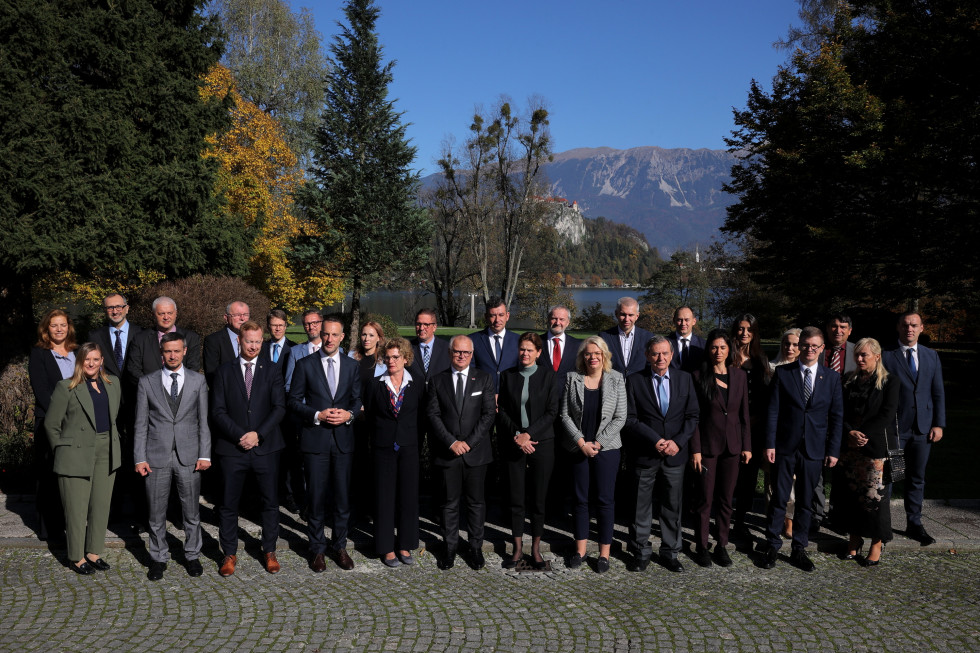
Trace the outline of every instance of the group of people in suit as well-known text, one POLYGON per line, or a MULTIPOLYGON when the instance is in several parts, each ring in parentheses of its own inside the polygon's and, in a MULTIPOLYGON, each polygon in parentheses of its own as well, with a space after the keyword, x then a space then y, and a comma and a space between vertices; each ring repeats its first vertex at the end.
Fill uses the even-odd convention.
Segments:
POLYGON ((149 530, 150 580, 160 580, 167 568, 166 516, 171 486, 175 482, 183 516, 185 566, 192 577, 202 574, 199 507, 202 473, 216 461, 220 476, 218 511, 222 577, 236 573, 238 516, 245 487, 255 487, 261 501, 262 561, 268 573, 278 573, 279 506, 301 511, 307 523, 311 570, 322 572, 328 556, 345 571, 355 566, 347 550, 352 508, 352 482, 358 459, 369 473, 376 552, 385 566, 412 565, 418 543, 420 446, 427 437, 439 488, 439 517, 444 545, 438 566, 450 569, 464 549, 459 536, 464 515, 470 567, 482 568, 488 468, 496 456, 506 479, 513 547, 504 568, 547 569, 541 550, 548 490, 557 469, 568 473, 575 547, 565 564, 582 566, 591 529, 590 508, 596 506, 597 572, 609 570, 618 475, 625 461, 634 505, 627 546, 641 572, 654 559, 650 533, 656 516, 662 536, 657 559, 669 571, 680 572, 685 491, 695 515, 695 563, 730 566, 729 535, 744 536, 760 467, 767 475, 766 535, 760 545, 762 567, 774 566, 785 535, 792 538, 792 564, 807 571, 814 568, 805 551, 814 514, 821 515, 822 474, 838 465, 830 503, 850 538, 846 555, 874 567, 890 534, 884 464, 890 436, 905 449, 908 467, 905 498, 908 536, 931 543, 920 520, 925 470, 931 444, 942 439, 945 415, 941 367, 935 352, 917 343, 923 322, 916 312, 898 318, 899 346, 886 352, 872 338, 850 344, 851 318, 834 315, 825 332, 815 327, 787 331, 773 366, 761 351, 758 324, 751 314, 738 317, 729 332, 718 328, 701 338, 689 306, 674 311, 675 332, 663 337, 638 327, 639 303, 631 297, 618 300, 615 327, 580 341, 567 333, 571 314, 562 305, 551 308, 545 334, 508 331, 509 309, 496 297, 486 305, 486 329, 447 341, 438 337, 435 311, 423 308, 415 317, 416 338, 385 337, 380 323, 365 322, 347 354, 340 347, 346 336, 342 318, 310 310, 302 316, 308 341, 299 345, 286 339, 287 314, 273 310, 262 327, 239 300, 226 306, 225 327, 201 340, 195 332, 177 327, 177 303, 165 296, 153 301, 153 327, 143 330, 127 320, 127 300, 117 293, 104 298, 107 323, 78 348, 70 318, 61 310, 50 311, 42 320, 29 368, 37 402, 38 429, 50 446, 39 453, 40 484, 56 479, 63 507, 52 509, 51 494, 37 493, 47 529, 59 529, 58 512, 63 515, 71 564, 82 575, 109 568, 101 556, 115 472, 130 465, 144 485, 149 530), (531 553, 524 553, 525 524, 530 521, 531 553), (711 515, 716 521, 714 552, 709 545, 711 515), (864 537, 872 538, 867 556, 859 557, 864 537))

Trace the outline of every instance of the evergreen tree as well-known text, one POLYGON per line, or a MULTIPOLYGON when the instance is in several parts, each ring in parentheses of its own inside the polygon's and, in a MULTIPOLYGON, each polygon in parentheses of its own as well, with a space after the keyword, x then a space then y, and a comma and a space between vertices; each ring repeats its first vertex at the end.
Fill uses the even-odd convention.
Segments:
POLYGON ((343 9, 348 23, 331 44, 331 69, 326 81, 326 101, 314 148, 315 165, 310 171, 311 179, 297 195, 309 215, 329 237, 310 237, 295 247, 296 256, 300 261, 326 260, 331 268, 341 270, 348 276, 351 289, 351 337, 356 337, 360 316, 360 296, 367 280, 374 278, 389 279, 400 272, 417 270, 424 266, 430 243, 431 224, 426 211, 418 205, 417 196, 420 181, 417 173, 410 170, 416 151, 408 142, 400 116, 387 96, 394 62, 382 63, 382 52, 375 26, 380 11, 371 0, 349 0, 343 9))
POLYGON ((199 0, 130 0, 124 3, 93 3, 82 0, 9 0, 0 14, 0 199, 0 272, 5 318, 21 321, 17 331, 23 339, 25 321, 32 321, 31 282, 56 271, 93 277, 131 279, 147 269, 178 277, 201 271, 244 273, 248 250, 243 228, 224 219, 213 191, 217 164, 201 158, 206 136, 227 128, 228 105, 221 102, 203 103, 198 95, 203 76, 221 53, 216 22, 202 17, 199 0))

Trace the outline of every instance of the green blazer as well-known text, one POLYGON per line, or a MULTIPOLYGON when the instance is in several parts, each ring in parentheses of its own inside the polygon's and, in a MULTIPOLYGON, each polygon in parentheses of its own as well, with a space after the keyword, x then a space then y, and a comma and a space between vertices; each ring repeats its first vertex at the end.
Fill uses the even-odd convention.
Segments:
MULTIPOLYGON (((54 472, 59 475, 88 477, 92 475, 95 462, 95 428, 94 405, 85 383, 80 384, 73 389, 69 389, 70 378, 57 383, 44 422, 49 442, 54 453, 54 472)), ((110 471, 114 471, 121 466, 120 444, 116 423, 121 397, 121 383, 118 378, 110 375, 111 383, 105 384, 109 402, 110 422, 110 471)))

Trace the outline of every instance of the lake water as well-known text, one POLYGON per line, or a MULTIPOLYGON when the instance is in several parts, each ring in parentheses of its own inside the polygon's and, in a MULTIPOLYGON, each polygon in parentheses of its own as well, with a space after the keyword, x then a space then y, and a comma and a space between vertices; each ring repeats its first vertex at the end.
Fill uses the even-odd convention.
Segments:
MULTIPOLYGON (((418 291, 377 291, 361 294, 361 312, 386 314, 401 325, 413 324, 416 311, 424 307, 435 308, 436 304, 433 294, 418 291)), ((611 315, 619 298, 624 296, 641 297, 646 291, 642 289, 630 288, 574 288, 568 290, 579 311, 597 302, 601 304, 604 311, 611 315)), ((517 320, 516 315, 520 309, 516 305, 511 307, 512 318, 509 325, 515 328, 529 328, 533 326, 530 322, 517 320)), ((339 303, 326 308, 327 312, 349 310, 349 295, 343 305, 339 303)), ((476 318, 478 323, 483 313, 483 304, 480 294, 475 299, 476 318)), ((457 326, 468 326, 461 324, 457 326)))

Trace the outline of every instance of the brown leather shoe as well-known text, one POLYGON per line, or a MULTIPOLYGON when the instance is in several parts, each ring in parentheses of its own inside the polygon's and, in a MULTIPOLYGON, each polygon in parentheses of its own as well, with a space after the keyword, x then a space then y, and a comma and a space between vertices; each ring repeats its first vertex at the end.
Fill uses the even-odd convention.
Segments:
POLYGON ((268 573, 273 574, 280 572, 281 567, 277 560, 276 553, 274 552, 270 552, 265 554, 265 567, 268 573))
POLYGON ((336 561, 338 565, 344 570, 352 570, 354 567, 354 563, 345 549, 339 549, 336 554, 336 561))
POLYGON ((228 555, 223 558, 219 571, 219 575, 226 577, 234 574, 237 560, 236 555, 228 555))
POLYGON ((316 573, 324 572, 326 568, 324 554, 320 553, 315 555, 311 564, 311 569, 316 573))

